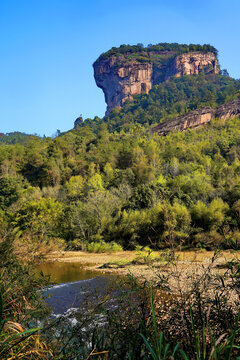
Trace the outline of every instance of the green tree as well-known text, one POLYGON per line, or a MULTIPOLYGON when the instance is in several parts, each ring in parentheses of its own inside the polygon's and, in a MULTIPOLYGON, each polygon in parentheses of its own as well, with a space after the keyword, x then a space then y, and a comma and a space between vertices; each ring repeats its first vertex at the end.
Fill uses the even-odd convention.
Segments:
POLYGON ((53 199, 49 198, 41 198, 43 199, 33 200, 25 203, 21 206, 19 210, 14 213, 12 217, 12 223, 16 230, 19 236, 23 236, 27 233, 38 236, 42 238, 49 236, 58 236, 58 229, 60 217, 63 211, 63 207, 60 203, 53 199))

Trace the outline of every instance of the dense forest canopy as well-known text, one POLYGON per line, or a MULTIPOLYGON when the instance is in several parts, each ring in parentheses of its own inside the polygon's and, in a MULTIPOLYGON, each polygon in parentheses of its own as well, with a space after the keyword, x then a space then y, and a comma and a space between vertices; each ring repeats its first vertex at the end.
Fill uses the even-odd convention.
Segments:
POLYGON ((17 132, 12 132, 4 134, 5 133, 0 133, 0 143, 13 144, 19 143, 24 144, 31 138, 36 137, 34 138, 38 137, 37 135, 33 135, 27 134, 21 132, 15 131, 17 132))
POLYGON ((21 140, 15 143, 0 142, 0 229, 2 237, 9 227, 13 228, 20 241, 28 239, 36 243, 53 239, 64 241, 66 248, 80 249, 84 244, 115 241, 126 249, 132 249, 138 244, 151 246, 155 248, 168 247, 173 241, 177 246, 211 248, 220 246, 224 248, 240 246, 240 219, 239 215, 240 203, 240 123, 238 118, 224 122, 217 119, 210 124, 198 130, 189 130, 183 133, 177 132, 162 138, 148 131, 149 126, 200 107, 209 105, 213 107, 239 96, 239 81, 224 76, 198 75, 172 79, 165 83, 155 86, 148 95, 136 96, 132 103, 126 103, 122 109, 114 109, 110 115, 101 119, 97 117, 80 121, 76 128, 55 138, 28 137, 26 142, 21 140))

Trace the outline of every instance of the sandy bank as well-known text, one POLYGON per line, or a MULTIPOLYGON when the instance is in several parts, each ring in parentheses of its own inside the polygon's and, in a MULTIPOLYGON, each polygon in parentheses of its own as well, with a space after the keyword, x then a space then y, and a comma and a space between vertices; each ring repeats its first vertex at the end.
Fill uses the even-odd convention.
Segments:
POLYGON ((79 263, 79 266, 86 269, 90 269, 104 273, 112 273, 126 275, 130 273, 139 278, 145 279, 149 281, 158 281, 161 276, 165 276, 173 272, 178 275, 178 280, 171 279, 172 288, 176 287, 176 283, 180 278, 181 286, 187 290, 188 284, 188 280, 205 273, 208 271, 221 274, 226 271, 226 263, 234 259, 240 259, 240 252, 234 251, 222 251, 216 257, 213 251, 184 251, 175 253, 177 261, 173 264, 161 259, 163 252, 154 252, 155 261, 147 264, 143 262, 133 263, 136 258, 136 251, 126 251, 115 253, 103 253, 99 254, 93 253, 88 253, 80 251, 62 251, 60 252, 54 252, 48 255, 47 260, 51 261, 79 263))

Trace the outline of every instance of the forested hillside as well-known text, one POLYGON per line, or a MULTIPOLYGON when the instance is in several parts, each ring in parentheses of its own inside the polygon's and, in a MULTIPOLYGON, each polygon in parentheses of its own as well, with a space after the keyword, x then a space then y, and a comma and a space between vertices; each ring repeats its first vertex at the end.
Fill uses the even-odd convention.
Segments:
POLYGON ((85 123, 79 123, 79 126, 83 126, 87 123, 96 131, 100 123, 105 122, 110 131, 118 131, 129 129, 130 125, 136 123, 146 126, 160 123, 166 120, 186 113, 192 110, 206 106, 215 107, 235 98, 240 90, 240 81, 231 78, 226 76, 217 75, 193 75, 191 76, 184 76, 180 78, 173 78, 169 81, 154 86, 148 95, 134 95, 134 101, 126 101, 122 109, 115 108, 109 116, 105 116, 102 120, 96 117, 94 120, 86 119, 85 123))
POLYGON ((31 138, 36 138, 39 136, 35 135, 31 135, 20 132, 10 132, 12 133, 3 134, 5 133, 0 133, 0 143, 13 144, 19 143, 22 144, 26 144, 27 141, 31 138))
POLYGON ((174 244, 185 247, 215 248, 219 246, 226 248, 239 248, 240 241, 240 123, 238 118, 224 122, 217 119, 210 124, 198 130, 188 130, 183 133, 177 132, 161 137, 148 131, 149 127, 167 119, 203 106, 210 105, 214 107, 238 96, 240 87, 239 81, 223 76, 199 75, 173 79, 165 83, 155 86, 148 95, 136 96, 132 103, 126 103, 122 110, 116 109, 107 117, 79 121, 75 129, 54 138, 29 138, 26 143, 7 144, 0 142, 0 229, 2 237, 9 228, 13 228, 19 240, 39 242, 63 239, 67 248, 78 249, 92 242, 115 242, 127 249, 133 249, 137 244, 160 248, 174 244))

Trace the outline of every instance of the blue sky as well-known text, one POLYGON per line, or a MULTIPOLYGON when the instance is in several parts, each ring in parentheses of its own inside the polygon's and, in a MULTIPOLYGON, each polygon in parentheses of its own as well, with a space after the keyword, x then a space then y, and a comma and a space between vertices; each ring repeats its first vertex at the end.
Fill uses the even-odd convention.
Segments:
POLYGON ((104 115, 106 106, 102 92, 94 83, 92 64, 100 54, 113 46, 142 43, 146 45, 162 42, 196 43, 210 43, 219 50, 219 60, 222 68, 227 68, 232 77, 240 79, 240 48, 239 44, 240 34, 239 18, 240 8, 240 0, 184 0, 178 1, 144 0, 81 0, 0 0, 0 132, 22 131, 28 133, 52 135, 58 129, 64 131, 72 128, 74 120, 81 114, 84 118, 104 115))

